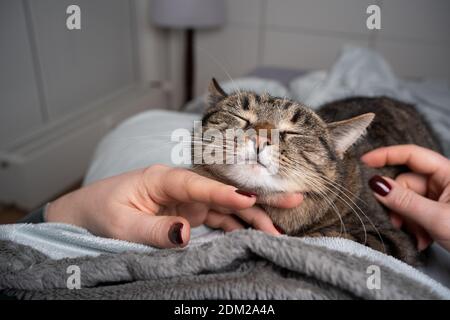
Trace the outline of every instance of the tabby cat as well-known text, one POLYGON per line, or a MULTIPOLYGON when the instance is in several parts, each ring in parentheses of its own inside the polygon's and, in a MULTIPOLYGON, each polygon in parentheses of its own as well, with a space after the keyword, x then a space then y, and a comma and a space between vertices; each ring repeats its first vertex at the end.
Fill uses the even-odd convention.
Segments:
MULTIPOLYGON (((192 169, 200 174, 235 186, 243 190, 257 194, 259 199, 280 192, 301 192, 305 199, 299 207, 292 209, 283 209, 261 205, 276 225, 292 236, 324 236, 348 238, 398 258, 410 264, 417 264, 418 254, 413 238, 392 226, 385 208, 377 202, 367 184, 368 180, 376 174, 394 178, 407 168, 398 166, 373 169, 366 166, 359 160, 361 155, 377 147, 399 144, 414 144, 437 150, 439 146, 430 129, 413 106, 387 97, 353 97, 323 105, 316 113, 301 103, 286 99, 242 91, 226 94, 213 78, 209 87, 208 106, 202 120, 202 130, 214 129, 224 132, 228 129, 254 129, 258 135, 260 129, 277 130, 279 139, 277 151, 267 152, 274 147, 269 138, 261 140, 248 138, 243 146, 224 144, 222 148, 231 150, 237 155, 250 148, 255 150, 257 164, 195 164, 192 169), (276 163, 277 167, 276 174, 270 171, 276 163)), ((204 146, 214 142, 202 140, 204 146)))

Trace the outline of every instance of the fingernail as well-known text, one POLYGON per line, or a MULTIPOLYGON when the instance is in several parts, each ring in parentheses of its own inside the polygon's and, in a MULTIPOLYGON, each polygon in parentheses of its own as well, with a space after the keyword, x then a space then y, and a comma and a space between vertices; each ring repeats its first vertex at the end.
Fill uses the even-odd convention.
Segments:
POLYGON ((286 233, 282 228, 275 224, 274 225, 275 229, 280 233, 282 234, 286 234, 286 233))
POLYGON ((376 175, 375 175, 368 181, 369 186, 373 191, 382 196, 386 196, 391 190, 392 188, 388 182, 380 176, 376 175))
POLYGON ((256 197, 257 195, 256 193, 244 191, 239 189, 235 190, 236 193, 249 197, 256 197))
POLYGON ((175 223, 170 227, 168 235, 169 239, 172 243, 176 245, 180 245, 183 244, 182 233, 183 224, 181 223, 175 223))

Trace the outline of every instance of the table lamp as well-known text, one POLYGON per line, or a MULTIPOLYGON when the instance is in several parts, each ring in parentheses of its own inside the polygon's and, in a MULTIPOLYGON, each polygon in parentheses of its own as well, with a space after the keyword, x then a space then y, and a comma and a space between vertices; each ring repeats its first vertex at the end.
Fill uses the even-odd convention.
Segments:
POLYGON ((199 29, 204 29, 218 27, 225 23, 225 4, 223 0, 152 0, 151 5, 151 17, 154 25, 163 28, 184 30, 185 40, 185 102, 189 101, 193 98, 194 86, 194 64, 195 60, 194 53, 194 30, 199 29))

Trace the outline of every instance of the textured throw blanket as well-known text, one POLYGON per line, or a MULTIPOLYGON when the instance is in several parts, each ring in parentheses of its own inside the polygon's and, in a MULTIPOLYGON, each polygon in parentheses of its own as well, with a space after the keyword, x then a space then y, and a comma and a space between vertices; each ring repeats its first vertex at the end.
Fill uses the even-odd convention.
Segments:
MULTIPOLYGON (((44 241, 33 248, 15 241, 0 240, 0 292, 5 295, 28 299, 244 299, 440 299, 450 299, 450 291, 417 270, 395 259, 348 240, 333 238, 296 238, 284 236, 276 237, 252 230, 244 230, 223 235, 196 244, 184 249, 158 250, 121 241, 99 238, 80 231, 85 246, 94 248, 91 254, 70 258, 54 259, 34 248, 46 248, 44 241), (94 254, 101 248, 120 248, 120 242, 124 251, 120 253, 94 254), (73 278, 79 275, 81 289, 68 289, 68 285, 73 288, 73 278)), ((2 240, 9 234, 4 230, 14 230, 12 226, 3 226, 2 240)), ((16 228, 15 240, 25 239, 16 228)), ((72 228, 66 227, 66 245, 72 228)), ((69 246, 60 252, 70 252, 69 246)))

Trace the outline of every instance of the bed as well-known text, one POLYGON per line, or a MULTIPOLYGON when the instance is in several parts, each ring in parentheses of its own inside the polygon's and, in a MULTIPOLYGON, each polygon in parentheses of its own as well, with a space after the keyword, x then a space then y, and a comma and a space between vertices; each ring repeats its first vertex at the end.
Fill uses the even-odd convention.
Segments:
MULTIPOLYGON (((395 259, 343 239, 294 239, 288 236, 278 240, 254 231, 226 235, 202 226, 192 230, 191 248, 184 253, 177 252, 163 255, 184 264, 186 259, 199 268, 186 275, 192 278, 198 289, 177 296, 177 298, 343 298, 378 298, 383 299, 450 298, 450 255, 436 244, 427 251, 426 263, 419 271, 406 265, 395 259), (266 275, 266 279, 281 281, 276 268, 285 268, 296 275, 289 279, 298 284, 298 288, 290 288, 288 283, 284 283, 274 291, 260 286, 251 294, 252 283, 235 265, 223 264, 223 258, 228 256, 232 259, 242 259, 242 265, 266 275), (380 265, 388 278, 392 278, 392 283, 378 292, 361 288, 366 266, 371 264, 380 265), (199 275, 199 270, 205 270, 213 274, 212 283, 223 281, 224 286, 217 285, 213 292, 203 287, 206 278, 199 275), (229 273, 218 272, 218 267, 231 269, 245 283, 237 293, 231 285, 238 285, 229 273), (310 260, 302 267, 287 264, 294 259, 298 265, 302 264, 300 257, 310 260), (240 255, 227 250, 231 244, 236 248, 241 248, 240 255), (259 257, 257 263, 247 255, 249 251, 259 257), (336 273, 347 275, 342 278, 336 275, 333 264, 340 270, 336 273), (261 246, 252 246, 247 241, 265 244, 261 246), (350 271, 358 265, 362 271, 350 271), (315 278, 314 283, 307 283, 310 277, 315 278), (277 250, 281 252, 276 259, 274 254, 277 250), (217 252, 222 252, 222 258, 216 256, 217 252), (324 263, 325 256, 331 257, 324 263), (324 285, 328 290, 320 290, 324 285), (349 290, 351 295, 343 294, 349 290)), ((231 91, 237 87, 297 99, 315 108, 328 101, 354 94, 373 96, 384 94, 415 103, 437 132, 447 155, 450 156, 450 119, 448 114, 450 103, 450 91, 445 85, 427 80, 413 81, 396 78, 382 57, 368 49, 351 47, 345 49, 334 65, 328 70, 305 71, 270 67, 262 67, 249 72, 247 76, 222 83, 225 90, 231 91)), ((191 129, 193 121, 200 119, 204 104, 204 97, 198 97, 188 104, 184 113, 161 110, 148 111, 134 116, 122 123, 105 137, 98 147, 84 181, 85 184, 132 169, 144 167, 156 163, 172 165, 170 158, 170 135, 173 130, 181 128, 191 129)), ((71 258, 84 266, 83 256, 91 256, 90 267, 114 263, 120 268, 132 268, 126 261, 137 261, 154 264, 171 271, 171 276, 181 281, 185 281, 182 274, 161 261, 156 262, 160 251, 150 247, 113 240, 99 239, 80 229, 63 225, 49 226, 43 225, 38 228, 30 226, 0 227, 0 240, 10 240, 14 237, 15 243, 1 243, 2 254, 15 246, 26 246, 25 250, 42 269, 45 274, 49 273, 48 265, 55 259, 71 258), (121 255, 120 261, 114 254, 121 255)), ((32 276, 23 272, 16 274, 31 280, 11 289, 17 296, 33 298, 49 296, 32 276)), ((147 285, 163 274, 143 274, 140 279, 130 269, 119 274, 130 283, 146 280, 147 285)), ((114 297, 114 291, 94 290, 101 281, 94 277, 82 297, 91 298, 100 292, 108 297, 114 297)), ((173 298, 176 291, 170 290, 163 294, 147 287, 145 298, 173 298)), ((63 289, 57 272, 50 275, 62 297, 77 297, 63 289)), ((120 277, 118 273, 105 272, 103 281, 110 281, 120 277)), ((119 297, 129 297, 144 289, 134 285, 132 290, 119 297)), ((0 275, 0 289, 7 283, 12 286, 12 280, 0 275)), ((167 281, 168 285, 178 286, 174 281, 167 281)))

